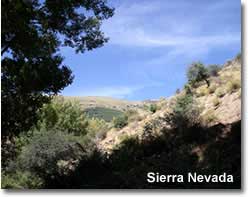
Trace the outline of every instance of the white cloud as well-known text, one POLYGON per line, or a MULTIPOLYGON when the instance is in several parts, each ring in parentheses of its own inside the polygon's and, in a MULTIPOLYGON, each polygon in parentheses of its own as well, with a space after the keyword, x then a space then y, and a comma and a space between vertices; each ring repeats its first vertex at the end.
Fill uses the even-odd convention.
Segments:
POLYGON ((136 91, 140 89, 139 87, 128 87, 123 86, 119 87, 105 87, 93 89, 82 92, 81 96, 102 96, 111 97, 120 98, 124 98, 131 95, 136 91))
POLYGON ((158 82, 151 82, 150 80, 150 83, 145 83, 141 85, 137 85, 119 86, 110 86, 93 88, 85 90, 79 95, 82 96, 102 96, 118 98, 124 98, 132 96, 138 91, 148 87, 158 87, 163 85, 162 83, 158 82))
POLYGON ((186 10, 190 5, 190 3, 183 3, 183 5, 176 3, 175 5, 171 0, 169 3, 164 1, 150 1, 137 4, 123 4, 116 8, 116 14, 109 20, 103 24, 103 28, 106 35, 110 37, 109 44, 131 47, 145 47, 149 48, 160 47, 169 47, 169 53, 173 54, 184 53, 192 53, 196 52, 188 49, 195 49, 199 48, 202 52, 207 52, 215 47, 224 46, 239 42, 241 36, 238 29, 234 32, 224 28, 220 32, 216 31, 214 26, 206 27, 209 21, 214 21, 211 17, 215 14, 219 14, 221 8, 226 8, 226 3, 221 2, 209 5, 205 10, 209 11, 202 12, 198 17, 197 13, 190 16, 190 14, 183 16, 179 14, 166 14, 166 12, 176 11, 179 13, 186 10), (207 33, 204 31, 210 31, 207 33))

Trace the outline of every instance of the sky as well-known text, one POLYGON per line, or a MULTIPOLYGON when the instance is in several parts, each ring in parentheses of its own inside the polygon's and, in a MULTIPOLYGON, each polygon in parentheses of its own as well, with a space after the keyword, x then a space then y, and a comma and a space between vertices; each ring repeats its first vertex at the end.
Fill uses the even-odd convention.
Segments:
POLYGON ((178 88, 182 88, 186 82, 186 71, 191 62, 200 61, 207 65, 212 64, 222 64, 236 56, 241 50, 241 4, 239 0, 151 0, 112 0, 107 3, 116 9, 113 17, 103 22, 101 29, 110 40, 103 47, 77 55, 72 48, 62 48, 61 53, 65 58, 64 63, 71 68, 75 77, 73 83, 62 91, 61 95, 72 96, 104 96, 130 100, 137 100, 156 99, 173 95, 178 88))

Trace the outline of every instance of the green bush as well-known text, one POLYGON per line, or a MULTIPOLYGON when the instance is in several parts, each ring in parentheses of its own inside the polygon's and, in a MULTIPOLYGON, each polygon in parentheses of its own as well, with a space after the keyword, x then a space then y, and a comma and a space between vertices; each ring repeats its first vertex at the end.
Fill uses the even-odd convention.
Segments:
POLYGON ((192 86, 196 86, 197 83, 204 80, 207 84, 209 86, 210 84, 207 78, 209 77, 209 75, 208 71, 205 67, 201 62, 194 62, 196 63, 192 63, 190 67, 188 68, 187 75, 189 84, 194 85, 192 86))
POLYGON ((199 123, 200 108, 198 106, 195 100, 192 95, 186 94, 184 95, 182 95, 176 98, 176 102, 175 103, 172 107, 172 111, 166 114, 165 120, 166 120, 168 124, 172 126, 174 128, 180 128, 182 129, 186 127, 192 126, 198 123, 199 123))
POLYGON ((209 65, 207 69, 208 69, 208 72, 210 76, 218 76, 218 73, 220 70, 221 69, 219 65, 213 64, 215 65, 209 65))
POLYGON ((124 127, 128 124, 128 118, 125 114, 124 116, 116 117, 113 118, 113 125, 115 128, 119 128, 120 129, 124 127))
POLYGON ((158 110, 158 106, 156 104, 152 104, 149 106, 149 110, 153 113, 154 113, 158 110))
POLYGON ((72 133, 76 135, 84 135, 87 133, 87 129, 88 123, 87 118, 82 111, 79 103, 75 101, 67 101, 62 98, 56 98, 49 104, 44 105, 42 109, 38 112, 39 116, 38 127, 44 127, 48 129, 55 128, 65 132, 72 133))
POLYGON ((1 180, 1 185, 2 189, 35 189, 42 188, 43 184, 44 184, 43 180, 36 175, 33 174, 27 171, 14 171, 9 174, 3 174, 1 180))
POLYGON ((90 138, 91 139, 98 138, 96 139, 101 139, 101 140, 105 138, 108 130, 110 129, 109 125, 102 119, 94 118, 90 119, 88 121, 87 133, 86 137, 90 138))
POLYGON ((58 170, 59 170, 57 165, 58 161, 71 159, 74 155, 73 142, 73 136, 59 131, 54 129, 48 131, 43 128, 38 132, 30 139, 30 143, 23 148, 18 160, 14 165, 16 165, 22 169, 25 169, 31 172, 37 173, 40 177, 51 177, 54 175, 58 174, 58 170))
POLYGON ((242 60, 242 54, 240 53, 239 52, 235 58, 237 60, 241 62, 242 60))

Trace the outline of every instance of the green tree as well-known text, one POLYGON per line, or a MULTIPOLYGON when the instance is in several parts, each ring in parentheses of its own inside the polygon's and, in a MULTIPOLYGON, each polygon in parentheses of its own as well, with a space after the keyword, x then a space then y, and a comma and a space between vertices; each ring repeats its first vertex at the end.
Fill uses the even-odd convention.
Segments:
POLYGON ((218 76, 218 72, 220 71, 220 66, 215 64, 211 65, 208 66, 208 71, 210 76, 218 76))
POLYGON ((187 72, 188 82, 193 85, 197 85, 195 84, 203 80, 207 83, 208 87, 210 84, 208 80, 209 74, 208 75, 208 71, 205 67, 201 62, 194 62, 196 63, 192 63, 187 72))
POLYGON ((35 0, 3 0, 1 5, 2 7, 2 32, 1 37, 2 73, 1 77, 2 81, 2 115, 2 136, 16 135, 22 131, 27 131, 36 120, 36 111, 45 103, 49 101, 49 96, 57 93, 72 82, 73 76, 71 71, 68 66, 63 64, 63 58, 59 52, 60 46, 65 46, 74 48, 76 52, 84 52, 102 46, 108 40, 104 35, 100 28, 102 21, 109 18, 113 15, 113 9, 108 6, 105 0, 77 0, 69 1, 47 0, 43 1, 35 0))
POLYGON ((172 110, 166 115, 165 119, 169 125, 174 128, 179 128, 177 129, 182 130, 188 127, 198 124, 200 119, 199 120, 200 114, 200 109, 197 104, 192 94, 185 94, 177 97, 176 100, 175 104, 172 106, 172 110))

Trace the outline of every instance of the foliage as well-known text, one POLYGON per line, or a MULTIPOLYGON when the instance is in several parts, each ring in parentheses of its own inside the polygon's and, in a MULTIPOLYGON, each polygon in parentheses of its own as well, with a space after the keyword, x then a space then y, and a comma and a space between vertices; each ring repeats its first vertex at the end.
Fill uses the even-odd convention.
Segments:
POLYGON ((189 127, 198 123, 199 123, 200 108, 198 107, 196 102, 193 96, 188 94, 183 94, 185 95, 178 96, 175 103, 172 107, 171 112, 167 113, 165 119, 169 125, 170 125, 174 128, 178 128, 181 129, 187 127, 189 127))
POLYGON ((120 129, 124 127, 128 124, 128 117, 125 115, 118 117, 114 117, 113 120, 113 125, 115 128, 119 128, 120 129))
POLYGON ((73 142, 73 136, 69 135, 57 130, 53 129, 48 131, 43 128, 38 132, 31 138, 30 143, 23 148, 21 153, 18 158, 19 162, 16 162, 15 166, 19 164, 20 169, 25 169, 31 172, 37 173, 41 177, 45 178, 49 177, 50 178, 58 173, 58 164, 57 166, 58 161, 71 159, 73 157, 74 153, 73 145, 72 140, 73 142))
POLYGON ((202 124, 206 126, 216 121, 217 121, 217 116, 215 115, 215 111, 211 109, 211 110, 206 111, 203 116, 202 119, 202 124))
POLYGON ((151 104, 149 107, 149 110, 153 113, 155 113, 158 109, 158 108, 157 104, 153 104, 155 103, 151 104))
POLYGON ((177 88, 175 93, 178 94, 181 92, 179 88, 177 88))
POLYGON ((214 93, 217 88, 216 84, 211 84, 209 88, 209 93, 212 94, 214 93))
POLYGON ((236 57, 234 58, 240 62, 242 61, 242 53, 238 53, 236 57))
POLYGON ((202 86, 198 88, 197 92, 197 96, 201 96, 199 97, 204 96, 205 96, 209 94, 209 88, 205 86, 202 86))
POLYGON ((87 134, 88 135, 84 136, 90 140, 91 139, 97 138, 95 139, 103 140, 106 136, 107 133, 110 128, 108 124, 102 119, 92 118, 93 119, 89 119, 88 122, 89 123, 87 129, 87 134))
POLYGON ((209 87, 209 84, 210 86, 208 79, 207 79, 209 76, 207 68, 205 68, 205 66, 200 62, 196 62, 192 63, 188 69, 187 74, 189 84, 193 85, 194 86, 199 82, 205 80, 205 81, 209 87))
POLYGON ((42 109, 38 112, 39 119, 38 123, 38 127, 44 127, 47 129, 56 128, 68 133, 72 133, 76 135, 85 135, 87 132, 88 120, 87 118, 82 111, 78 102, 74 101, 69 101, 65 100, 62 98, 56 98, 49 104, 44 105, 42 109))
POLYGON ((128 122, 139 121, 141 120, 141 118, 137 110, 131 109, 130 109, 126 111, 125 114, 128 118, 128 122))
POLYGON ((190 85, 191 84, 186 84, 185 86, 184 84, 184 89, 186 94, 192 94, 192 90, 190 89, 192 89, 190 85))
POLYGON ((15 171, 8 174, 3 174, 2 177, 1 182, 3 190, 4 189, 38 189, 43 187, 43 180, 36 175, 33 174, 27 171, 15 171))
POLYGON ((115 117, 118 117, 123 115, 123 112, 119 110, 109 108, 101 107, 97 107, 93 108, 88 108, 84 110, 84 111, 90 119, 91 118, 95 118, 102 119, 108 122, 113 121, 111 120, 115 117))
POLYGON ((214 97, 213 101, 213 105, 216 107, 219 106, 220 102, 218 98, 219 97, 214 97))
POLYGON ((232 93, 240 89, 241 87, 241 83, 240 79, 229 79, 231 80, 227 82, 227 92, 232 93))
POLYGON ((63 58, 59 53, 59 46, 66 46, 75 48, 76 52, 83 52, 87 50, 91 50, 102 46, 107 40, 100 28, 102 21, 109 18, 113 15, 113 9, 107 6, 107 2, 102 0, 90 1, 82 1, 78 0, 72 1, 55 1, 51 0, 41 1, 36 0, 32 1, 9 1, 7 0, 2 2, 2 26, 1 43, 2 53, 1 71, 2 87, 1 91, 2 97, 2 113, 5 114, 2 118, 2 136, 17 135, 23 131, 27 131, 36 121, 36 111, 49 101, 49 95, 56 94, 72 82, 73 78, 72 73, 68 66, 63 64, 63 58))
POLYGON ((207 67, 209 75, 211 76, 215 76, 213 77, 218 76, 218 73, 220 70, 221 69, 219 65, 213 64, 214 65, 210 65, 207 67))
POLYGON ((225 89, 224 91, 223 87, 218 87, 220 88, 217 88, 215 92, 217 97, 221 98, 222 97, 226 94, 225 89))

